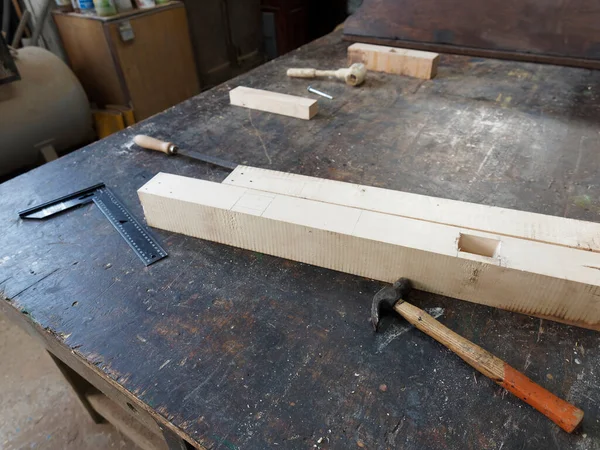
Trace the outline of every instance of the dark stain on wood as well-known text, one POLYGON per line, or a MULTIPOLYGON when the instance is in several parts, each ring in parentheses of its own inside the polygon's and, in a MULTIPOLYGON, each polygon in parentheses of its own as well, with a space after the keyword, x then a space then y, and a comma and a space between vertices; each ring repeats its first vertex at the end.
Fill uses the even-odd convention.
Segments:
POLYGON ((600 19, 600 7, 596 0, 569 0, 557 2, 550 2, 539 0, 489 0, 484 2, 475 0, 463 0, 448 2, 433 0, 365 0, 359 10, 347 19, 344 26, 344 31, 348 39, 372 43, 478 56, 503 58, 587 67, 600 68, 600 30, 595 25, 600 19))
POLYGON ((0 276, 3 299, 0 308, 44 340, 52 351, 79 371, 101 376, 129 404, 163 423, 170 422, 182 437, 211 449, 320 448, 499 448, 591 447, 600 439, 598 377, 600 338, 598 333, 416 291, 410 300, 422 308, 445 307, 442 322, 503 359, 556 394, 575 403, 586 412, 582 433, 567 435, 517 399, 511 398, 433 340, 413 329, 394 338, 391 325, 384 340, 374 335, 368 321, 371 298, 382 285, 373 281, 158 230, 153 230, 171 256, 146 268, 93 204, 43 222, 21 222, 16 211, 104 180, 139 218, 144 217, 135 191, 159 171, 219 181, 228 174, 224 171, 181 158, 136 149, 131 143, 134 134, 143 133, 174 142, 180 146, 251 165, 425 194, 588 220, 598 220, 598 201, 579 208, 577 197, 600 198, 599 143, 599 73, 586 70, 444 55, 437 79, 426 81, 370 72, 364 87, 356 89, 334 81, 320 80, 313 85, 334 95, 335 101, 320 101, 321 112, 310 122, 228 106, 228 89, 241 85, 306 96, 306 81, 285 78, 286 66, 333 67, 345 65, 347 45, 335 33, 190 100, 136 126, 0 185, 0 276))

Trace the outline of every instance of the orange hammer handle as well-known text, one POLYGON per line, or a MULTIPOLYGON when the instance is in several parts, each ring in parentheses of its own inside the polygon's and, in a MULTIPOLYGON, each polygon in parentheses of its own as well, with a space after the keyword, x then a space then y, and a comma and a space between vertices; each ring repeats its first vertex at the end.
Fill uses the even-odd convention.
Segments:
POLYGON ((545 415, 564 430, 570 433, 579 425, 583 418, 584 412, 580 409, 555 395, 531 380, 526 376, 509 365, 504 362, 504 376, 502 382, 496 382, 501 386, 533 407, 545 415))
POLYGON ((582 410, 555 395, 537 384, 502 360, 449 329, 422 310, 407 302, 395 304, 394 309, 415 327, 444 345, 455 353, 471 366, 549 418, 564 430, 570 433, 581 423, 584 414, 582 410))

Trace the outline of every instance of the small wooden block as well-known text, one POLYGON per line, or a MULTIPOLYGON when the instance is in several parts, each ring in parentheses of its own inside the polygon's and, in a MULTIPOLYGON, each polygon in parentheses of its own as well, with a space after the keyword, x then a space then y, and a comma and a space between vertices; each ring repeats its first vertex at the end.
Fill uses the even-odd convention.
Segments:
POLYGON ((136 122, 133 109, 131 107, 120 105, 106 105, 106 109, 112 110, 116 110, 121 112, 123 116, 125 128, 134 125, 136 122))
POLYGON ((312 99, 262 90, 244 87, 241 86, 230 90, 230 103, 234 105, 262 111, 274 113, 307 120, 311 119, 318 112, 318 106, 317 101, 312 99))
POLYGON ((439 59, 439 54, 430 52, 360 43, 356 43, 348 47, 348 64, 357 63, 363 63, 368 70, 409 76, 422 79, 431 79, 435 77, 437 73, 437 67, 439 59))
POLYGON ((122 112, 117 110, 106 109, 104 110, 94 110, 92 114, 94 120, 96 132, 98 139, 102 139, 121 130, 126 129, 122 112))

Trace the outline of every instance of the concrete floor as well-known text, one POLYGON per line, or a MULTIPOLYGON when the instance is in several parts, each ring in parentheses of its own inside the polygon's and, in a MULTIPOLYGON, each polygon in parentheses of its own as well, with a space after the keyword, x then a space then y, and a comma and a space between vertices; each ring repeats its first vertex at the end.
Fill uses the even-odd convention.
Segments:
POLYGON ((48 355, 38 342, 0 315, 0 448, 4 450, 29 449, 37 448, 47 450, 72 450, 139 449, 109 424, 94 424, 87 414, 78 403, 74 394, 48 355))

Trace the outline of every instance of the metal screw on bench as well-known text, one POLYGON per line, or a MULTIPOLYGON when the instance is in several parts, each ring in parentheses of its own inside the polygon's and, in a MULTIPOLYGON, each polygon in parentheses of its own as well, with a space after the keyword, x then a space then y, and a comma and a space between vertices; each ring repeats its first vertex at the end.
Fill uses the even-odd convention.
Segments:
POLYGON ((310 92, 321 96, 327 98, 331 100, 333 100, 333 97, 330 95, 316 89, 312 88, 313 87, 309 85, 307 89, 310 92))

